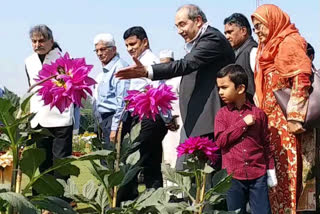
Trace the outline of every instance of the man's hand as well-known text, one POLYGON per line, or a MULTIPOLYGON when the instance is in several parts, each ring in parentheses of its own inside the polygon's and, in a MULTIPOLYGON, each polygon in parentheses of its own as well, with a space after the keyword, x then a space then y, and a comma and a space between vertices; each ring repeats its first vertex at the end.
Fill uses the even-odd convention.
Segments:
POLYGON ((111 140, 109 141, 115 143, 116 139, 116 133, 118 132, 114 131, 111 131, 110 134, 109 139, 111 140))
POLYGON ((246 115, 243 119, 247 125, 247 126, 251 126, 251 125, 255 124, 255 119, 253 115, 251 114, 247 114, 249 115, 246 115))
POLYGON ((177 118, 180 116, 176 115, 173 115, 171 121, 169 123, 165 124, 168 129, 168 130, 173 131, 177 131, 179 128, 180 127, 178 123, 177 122, 177 118))
POLYGON ((294 134, 298 134, 302 133, 306 131, 303 127, 301 123, 302 122, 296 121, 291 121, 293 120, 289 121, 288 122, 288 130, 289 132, 294 134))
POLYGON ((135 78, 148 77, 148 73, 145 66, 143 65, 142 64, 137 58, 133 57, 133 59, 135 63, 135 65, 124 68, 119 70, 115 75, 117 78, 122 79, 130 79, 135 78))

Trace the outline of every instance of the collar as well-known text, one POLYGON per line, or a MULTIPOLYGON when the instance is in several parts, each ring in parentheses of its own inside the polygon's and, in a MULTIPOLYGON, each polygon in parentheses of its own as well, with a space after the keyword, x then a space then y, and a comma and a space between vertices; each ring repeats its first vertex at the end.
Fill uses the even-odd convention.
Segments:
MULTIPOLYGON (((247 98, 246 101, 239 110, 242 110, 247 109, 252 110, 253 105, 247 98)), ((228 104, 227 107, 229 111, 238 110, 238 109, 234 103, 230 103, 232 104, 228 104)))
POLYGON ((141 59, 142 58, 146 55, 150 53, 152 51, 150 49, 147 49, 141 54, 140 55, 138 58, 140 61, 141 59))
POLYGON ((202 26, 199 30, 196 36, 190 41, 186 43, 185 44, 184 50, 185 49, 187 53, 189 53, 193 47, 195 43, 195 40, 199 38, 207 29, 209 25, 209 23, 207 22, 202 25, 202 26))
POLYGON ((103 71, 106 72, 110 71, 113 67, 115 63, 119 60, 119 54, 116 54, 108 63, 108 64, 103 67, 103 71))
POLYGON ((234 49, 235 54, 236 56, 241 52, 243 48, 245 48, 248 43, 253 40, 254 41, 252 36, 249 36, 238 48, 234 49))

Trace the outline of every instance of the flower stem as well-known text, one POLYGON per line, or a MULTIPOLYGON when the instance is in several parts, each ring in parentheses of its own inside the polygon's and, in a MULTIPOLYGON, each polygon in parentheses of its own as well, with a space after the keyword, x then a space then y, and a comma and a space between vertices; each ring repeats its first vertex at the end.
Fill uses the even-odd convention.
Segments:
MULTIPOLYGON (((204 172, 200 173, 202 174, 202 181, 200 193, 200 203, 203 203, 204 199, 205 188, 206 182, 206 173, 204 172)), ((199 210, 199 214, 202 214, 203 206, 204 205, 201 205, 199 210)))
MULTIPOLYGON (((201 175, 200 177, 198 171, 195 172, 196 189, 196 198, 195 205, 198 205, 200 201, 200 197, 201 187, 202 186, 201 183, 201 175)), ((197 214, 197 212, 193 213, 196 214, 197 214)))
POLYGON ((32 89, 41 84, 45 82, 50 79, 57 77, 57 75, 53 75, 53 76, 48 77, 38 82, 37 82, 31 86, 30 87, 27 92, 29 92, 27 93, 31 92, 32 89))
MULTIPOLYGON (((12 176, 11 181, 11 192, 15 192, 16 190, 17 174, 19 163, 19 147, 14 144, 14 145, 11 146, 12 153, 13 157, 12 176)), ((14 209, 11 204, 9 207, 9 211, 8 212, 9 214, 13 214, 14 213, 14 209)))
MULTIPOLYGON (((115 170, 118 171, 120 170, 120 161, 121 143, 121 135, 123 123, 122 120, 119 125, 115 142, 116 146, 116 155, 115 170)), ((114 191, 113 193, 112 208, 114 208, 116 207, 116 203, 117 197, 118 186, 115 186, 113 190, 114 191)))

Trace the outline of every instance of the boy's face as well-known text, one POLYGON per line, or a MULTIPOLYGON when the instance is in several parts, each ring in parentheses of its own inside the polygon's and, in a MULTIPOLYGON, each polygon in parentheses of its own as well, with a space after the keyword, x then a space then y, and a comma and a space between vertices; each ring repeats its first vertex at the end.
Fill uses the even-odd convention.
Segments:
POLYGON ((241 85, 236 88, 235 89, 235 84, 231 81, 229 75, 226 76, 221 78, 217 78, 217 85, 219 89, 219 94, 222 100, 227 104, 231 103, 235 103, 238 99, 239 96, 244 93, 245 89, 245 85, 241 85))

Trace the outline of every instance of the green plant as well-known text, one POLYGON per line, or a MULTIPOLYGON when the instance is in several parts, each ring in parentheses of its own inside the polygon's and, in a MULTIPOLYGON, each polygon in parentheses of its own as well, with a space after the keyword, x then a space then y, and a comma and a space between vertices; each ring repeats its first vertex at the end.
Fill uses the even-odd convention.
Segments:
POLYGON ((0 186, 0 211, 4 212, 8 210, 11 214, 15 211, 22 213, 37 213, 37 209, 46 209, 54 212, 64 214, 75 213, 70 205, 59 198, 64 192, 63 186, 50 174, 55 170, 64 175, 73 175, 78 176, 80 169, 71 163, 77 161, 89 160, 91 161, 109 156, 111 152, 105 151, 98 151, 85 155, 80 158, 72 157, 56 161, 53 166, 42 173, 36 174, 37 170, 45 158, 44 150, 27 147, 45 135, 49 134, 46 129, 38 130, 31 129, 29 122, 33 115, 27 112, 27 107, 32 94, 27 94, 23 100, 10 91, 6 90, 3 98, 0 98, 0 120, 4 124, 0 128, 1 132, 0 143, 6 149, 10 150, 13 156, 13 164, 12 181, 10 187, 0 186), (20 195, 17 185, 17 172, 21 172, 29 177, 29 181, 20 195), (40 194, 35 197, 25 197, 29 191, 33 188, 40 194))

